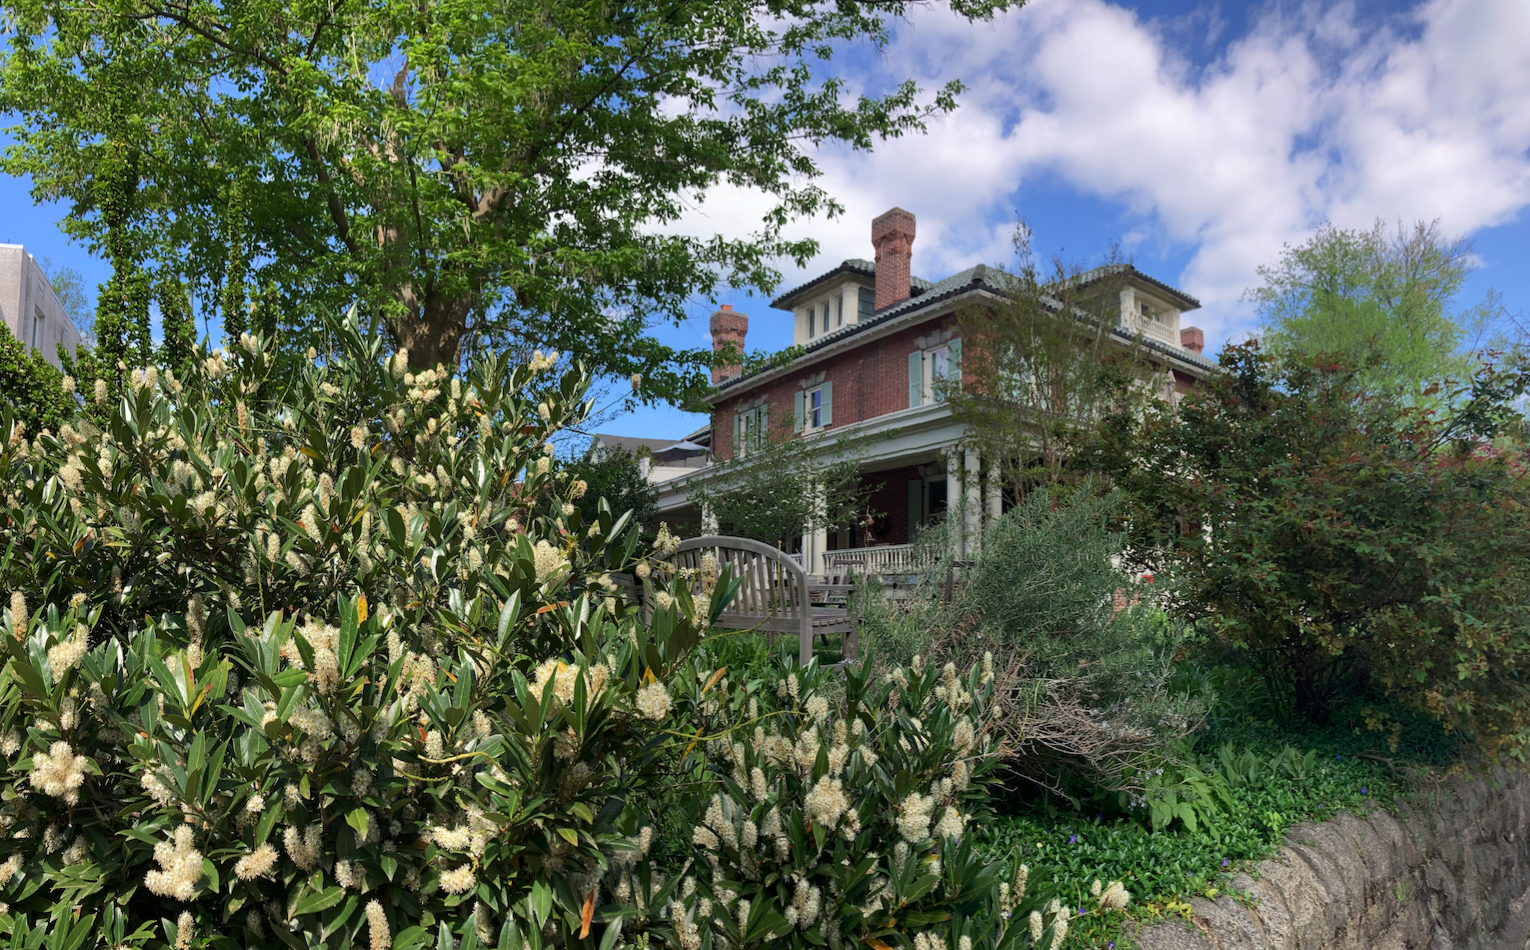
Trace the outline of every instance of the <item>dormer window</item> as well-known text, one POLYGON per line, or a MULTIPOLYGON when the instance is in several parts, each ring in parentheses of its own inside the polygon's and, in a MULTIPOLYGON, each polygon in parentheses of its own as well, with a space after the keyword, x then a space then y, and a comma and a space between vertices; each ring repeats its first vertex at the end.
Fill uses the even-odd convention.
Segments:
POLYGON ((809 339, 813 338, 815 334, 816 307, 809 306, 808 310, 807 319, 807 335, 809 339))

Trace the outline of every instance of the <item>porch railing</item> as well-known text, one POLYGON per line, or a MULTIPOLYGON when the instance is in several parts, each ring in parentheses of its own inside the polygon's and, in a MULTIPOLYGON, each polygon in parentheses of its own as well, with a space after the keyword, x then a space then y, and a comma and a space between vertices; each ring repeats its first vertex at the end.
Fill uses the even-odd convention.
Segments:
POLYGON ((831 551, 824 554, 828 569, 832 571, 849 567, 864 571, 869 574, 889 574, 910 573, 918 570, 921 565, 913 544, 902 544, 831 551))

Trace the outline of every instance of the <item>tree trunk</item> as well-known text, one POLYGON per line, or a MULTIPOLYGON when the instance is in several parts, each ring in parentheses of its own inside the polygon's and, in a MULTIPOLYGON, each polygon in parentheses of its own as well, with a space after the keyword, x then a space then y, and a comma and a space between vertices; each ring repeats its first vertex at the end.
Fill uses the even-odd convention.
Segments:
POLYGON ((442 365, 455 372, 472 302, 470 295, 447 297, 428 290, 422 302, 414 297, 411 287, 406 286, 398 295, 406 310, 405 316, 389 321, 389 328, 399 346, 407 349, 409 369, 416 372, 442 365))

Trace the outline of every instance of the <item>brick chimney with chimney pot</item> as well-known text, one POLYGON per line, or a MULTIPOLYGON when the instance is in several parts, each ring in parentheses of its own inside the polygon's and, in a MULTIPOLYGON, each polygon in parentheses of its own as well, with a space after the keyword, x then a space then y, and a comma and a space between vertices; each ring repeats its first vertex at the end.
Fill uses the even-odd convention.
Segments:
POLYGON ((1204 346, 1204 334, 1201 329, 1193 326, 1181 329, 1180 338, 1182 347, 1198 354, 1202 353, 1204 346))
POLYGON ((875 308, 879 310, 909 298, 911 294, 911 246, 915 237, 915 215, 897 207, 872 220, 872 242, 875 249, 875 308))
MULTIPOLYGON (((710 327, 713 344, 714 353, 721 351, 726 345, 731 344, 742 354, 749 321, 747 316, 733 311, 731 305, 724 304, 710 317, 710 327)), ((712 382, 716 385, 739 374, 742 367, 736 363, 727 365, 715 365, 712 369, 712 382)))

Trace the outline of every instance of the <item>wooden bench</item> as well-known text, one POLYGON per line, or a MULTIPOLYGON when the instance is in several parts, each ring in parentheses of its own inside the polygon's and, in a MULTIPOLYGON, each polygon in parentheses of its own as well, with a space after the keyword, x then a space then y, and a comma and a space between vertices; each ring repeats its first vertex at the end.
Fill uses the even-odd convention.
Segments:
POLYGON ((719 571, 731 567, 733 576, 743 581, 734 597, 713 624, 724 629, 764 631, 772 648, 778 633, 795 634, 799 640, 799 662, 805 666, 812 658, 814 637, 841 634, 842 664, 855 661, 858 619, 848 607, 816 606, 812 603, 814 590, 807 573, 784 552, 768 544, 744 538, 721 536, 704 536, 683 541, 671 560, 679 570, 696 571, 708 553, 714 557, 719 571))

